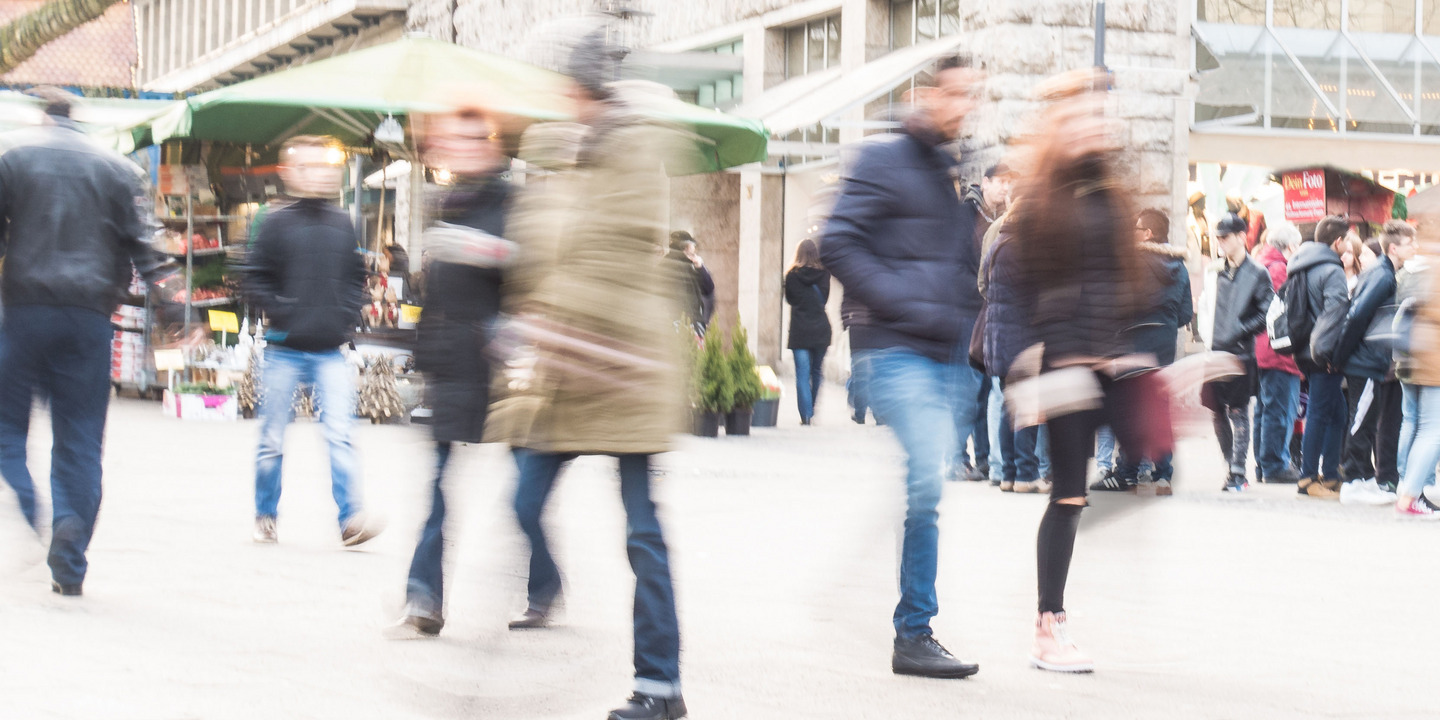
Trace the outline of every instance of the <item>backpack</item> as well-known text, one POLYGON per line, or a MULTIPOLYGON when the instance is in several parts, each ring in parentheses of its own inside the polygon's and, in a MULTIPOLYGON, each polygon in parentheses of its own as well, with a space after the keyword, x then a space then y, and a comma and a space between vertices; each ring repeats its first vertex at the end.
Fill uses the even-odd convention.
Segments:
POLYGON ((1272 299, 1266 315, 1266 328, 1272 350, 1280 355, 1295 355, 1298 348, 1305 347, 1314 329, 1315 320, 1310 313, 1306 273, 1302 272, 1289 275, 1272 299))

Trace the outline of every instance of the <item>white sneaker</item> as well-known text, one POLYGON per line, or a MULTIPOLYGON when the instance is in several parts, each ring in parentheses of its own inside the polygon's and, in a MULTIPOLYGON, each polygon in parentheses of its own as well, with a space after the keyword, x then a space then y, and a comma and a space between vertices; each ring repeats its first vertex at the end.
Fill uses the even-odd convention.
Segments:
POLYGON ((1387 503, 1392 504, 1397 501, 1397 494, 1380 486, 1377 479, 1373 478, 1366 481, 1372 489, 1374 495, 1377 500, 1374 504, 1382 504, 1377 501, 1383 497, 1387 503))
POLYGON ((1340 503, 1350 505, 1378 505, 1393 504, 1396 496, 1379 488, 1377 483, 1373 480, 1354 480, 1343 483, 1340 490, 1340 503))

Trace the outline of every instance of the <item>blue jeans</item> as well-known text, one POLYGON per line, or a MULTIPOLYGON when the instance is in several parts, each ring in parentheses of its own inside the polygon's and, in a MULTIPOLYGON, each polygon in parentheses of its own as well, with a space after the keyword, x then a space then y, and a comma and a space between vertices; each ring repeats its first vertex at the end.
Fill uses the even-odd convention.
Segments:
POLYGON ((1298 407, 1301 378, 1282 370, 1262 369, 1260 373, 1259 393, 1255 410, 1256 418, 1253 423, 1257 461, 1262 476, 1274 478, 1279 476, 1290 467, 1290 443, 1298 407))
POLYGON ((430 512, 424 525, 410 565, 407 587, 407 601, 416 605, 419 610, 438 616, 443 612, 443 552, 445 543, 443 529, 446 512, 443 485, 444 473, 452 452, 452 444, 447 442, 436 443, 436 467, 432 485, 432 500, 430 512))
POLYGON ((1002 414, 1003 432, 1000 437, 1000 444, 1003 461, 1001 480, 1006 481, 1032 482, 1040 477, 1039 458, 1036 453, 1039 436, 1039 427, 1035 426, 1015 429, 1009 409, 1005 408, 1002 414))
POLYGON ((803 422, 807 422, 813 417, 815 402, 819 390, 823 383, 823 362, 827 349, 822 347, 813 349, 792 349, 796 370, 796 392, 799 415, 803 422))
POLYGON ((1315 372, 1308 375, 1309 390, 1306 422, 1302 442, 1302 464, 1301 477, 1318 479, 1317 472, 1328 480, 1340 480, 1339 465, 1344 444, 1348 419, 1348 409, 1342 386, 1343 375, 1320 372, 1315 372))
POLYGON ((64 585, 82 585, 88 566, 85 554, 91 539, 101 500, 102 452, 109 396, 112 330, 109 317, 96 311, 75 307, 23 305, 7 307, 0 333, 0 473, 16 493, 23 513, 32 528, 38 525, 35 491, 27 463, 27 444, 33 400, 37 396, 49 398, 53 440, 51 464, 52 538, 48 559, 54 581, 64 585))
POLYGON ((1037 428, 1035 451, 1040 477, 1045 478, 1051 477, 1050 441, 1048 424, 1041 424, 1037 428))
POLYGON ((339 510, 339 522, 342 527, 360 508, 356 478, 357 462, 350 436, 353 424, 356 396, 355 373, 338 349, 324 352, 302 352, 271 343, 265 348, 263 371, 264 395, 259 408, 261 431, 256 464, 255 500, 257 516, 276 516, 281 493, 281 476, 285 430, 294 417, 293 398, 297 387, 303 383, 313 384, 329 449, 332 480, 332 493, 339 510))
MULTIPOLYGON (((851 373, 846 382, 847 397, 848 403, 852 410, 852 416, 856 422, 863 424, 869 407, 869 394, 867 370, 862 360, 855 355, 864 351, 853 351, 851 357, 851 373)), ((880 418, 876 417, 877 424, 880 418)))
POLYGON ((938 560, 938 504, 941 498, 945 463, 954 456, 958 442, 956 417, 973 417, 979 383, 983 378, 957 353, 958 362, 944 363, 902 348, 856 351, 861 363, 867 367, 873 407, 894 432, 908 456, 906 484, 907 506, 901 553, 900 600, 892 617, 898 637, 911 639, 931 634, 930 621, 938 611, 935 583, 938 560))
POLYGON ((1000 377, 988 377, 983 380, 990 385, 990 389, 987 406, 987 427, 989 438, 987 445, 989 449, 988 460, 992 482, 1003 479, 1004 456, 1001 445, 1002 439, 1002 433, 1006 428, 1004 421, 1004 397, 1000 377))
POLYGON ((1397 491, 1400 496, 1418 497, 1425 488, 1436 483, 1436 464, 1440 462, 1440 387, 1420 386, 1402 383, 1404 395, 1404 423, 1401 434, 1398 461, 1402 480, 1397 491))
POLYGON ((1116 465, 1116 441, 1113 431, 1109 425, 1104 425, 1096 432, 1096 461, 1097 469, 1103 474, 1114 469, 1116 465))
MULTIPOLYGON (((650 494, 649 455, 618 455, 621 497, 627 518, 627 555, 636 580, 633 612, 635 691, 658 697, 672 698, 680 696, 679 651, 679 632, 666 545, 650 494)), ((575 456, 527 451, 519 453, 520 472, 514 504, 518 522, 530 541, 531 551, 529 586, 529 604, 532 609, 548 611, 560 591, 560 573, 550 553, 540 519, 547 499, 564 463, 575 456)))

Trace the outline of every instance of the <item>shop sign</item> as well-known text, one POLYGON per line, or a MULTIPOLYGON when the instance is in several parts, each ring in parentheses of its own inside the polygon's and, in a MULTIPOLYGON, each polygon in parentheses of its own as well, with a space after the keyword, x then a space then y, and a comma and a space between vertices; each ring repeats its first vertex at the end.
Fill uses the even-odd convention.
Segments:
POLYGON ((1285 173, 1282 177, 1285 219, 1293 223, 1304 223, 1317 222, 1326 216, 1325 180, 1323 169, 1316 169, 1285 173))

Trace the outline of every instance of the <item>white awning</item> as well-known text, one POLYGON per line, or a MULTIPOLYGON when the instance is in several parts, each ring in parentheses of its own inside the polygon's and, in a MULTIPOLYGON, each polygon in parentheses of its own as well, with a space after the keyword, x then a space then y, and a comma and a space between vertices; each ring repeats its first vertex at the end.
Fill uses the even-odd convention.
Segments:
POLYGON ((407 177, 411 169, 410 161, 398 160, 366 176, 363 182, 364 187, 371 189, 385 188, 392 189, 397 187, 397 179, 407 177))
POLYGON ((830 75, 834 68, 813 76, 821 79, 818 85, 790 85, 810 80, 811 76, 805 76, 776 86, 756 100, 737 108, 736 114, 747 115, 761 119, 773 135, 782 137, 795 130, 830 121, 885 94, 931 64, 936 58, 956 50, 964 40, 963 36, 951 36, 891 52, 848 73, 830 75))

